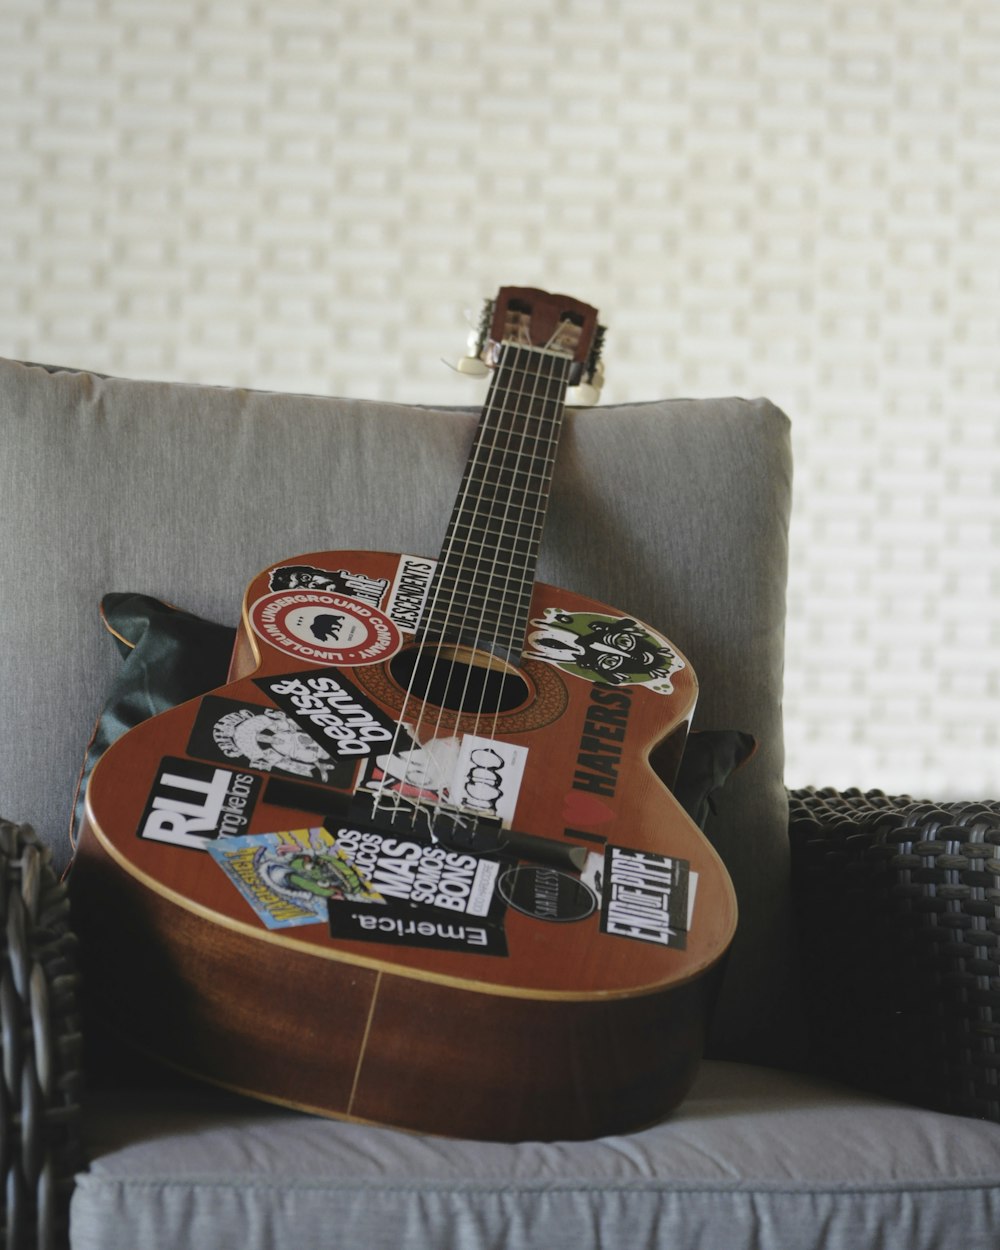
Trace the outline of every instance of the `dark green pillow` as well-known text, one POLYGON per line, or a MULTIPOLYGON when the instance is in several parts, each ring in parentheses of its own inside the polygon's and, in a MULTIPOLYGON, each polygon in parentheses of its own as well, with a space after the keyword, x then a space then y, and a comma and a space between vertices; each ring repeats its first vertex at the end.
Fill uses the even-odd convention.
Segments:
MULTIPOLYGON (((234 628, 210 622, 154 598, 142 594, 111 593, 101 601, 101 619, 126 659, 102 710, 89 743, 77 787, 70 835, 74 845, 82 818, 87 780, 98 758, 118 737, 145 719, 225 684, 236 632, 234 628)), ((673 789, 678 800, 701 829, 713 809, 713 798, 732 773, 753 754, 756 744, 751 735, 737 731, 697 731, 690 734, 673 789)))
POLYGON ((209 622, 147 595, 116 593, 106 595, 101 601, 101 618, 124 657, 124 664, 111 688, 88 745, 75 796, 70 836, 74 846, 83 815, 85 790, 91 771, 103 752, 125 732, 154 715, 225 683, 235 639, 235 628, 209 622))

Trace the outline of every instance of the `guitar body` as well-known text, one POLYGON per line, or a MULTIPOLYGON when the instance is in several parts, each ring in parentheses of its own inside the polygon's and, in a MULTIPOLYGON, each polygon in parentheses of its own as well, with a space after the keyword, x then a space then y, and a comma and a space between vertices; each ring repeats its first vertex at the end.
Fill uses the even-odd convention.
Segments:
POLYGON ((314 552, 265 570, 248 587, 228 685, 141 724, 109 749, 93 773, 72 884, 92 1004, 108 1024, 153 1055, 211 1082, 311 1111, 428 1132, 495 1139, 586 1137, 634 1128, 662 1116, 684 1097, 698 1063, 714 976, 735 928, 734 892, 714 852, 653 771, 669 772, 679 758, 697 692, 693 672, 666 640, 613 608, 539 583, 533 593, 526 658, 517 672, 470 652, 471 669, 517 683, 491 712, 436 707, 422 698, 408 759, 388 734, 407 719, 406 659, 432 562, 391 553, 314 552), (285 924, 286 914, 242 890, 205 847, 251 834, 307 830, 327 823, 375 888, 388 881, 382 900, 328 902, 344 921, 285 924), (529 835, 528 847, 479 855, 437 846, 415 826, 411 841, 344 814, 352 791, 365 792, 366 781, 403 805, 461 796, 529 835), (285 569, 313 569, 312 588, 271 589, 296 581, 285 569), (393 858, 421 866, 387 877, 393 858), (558 858, 574 847, 583 869, 558 858), (321 570, 331 575, 327 588, 315 588, 321 570))

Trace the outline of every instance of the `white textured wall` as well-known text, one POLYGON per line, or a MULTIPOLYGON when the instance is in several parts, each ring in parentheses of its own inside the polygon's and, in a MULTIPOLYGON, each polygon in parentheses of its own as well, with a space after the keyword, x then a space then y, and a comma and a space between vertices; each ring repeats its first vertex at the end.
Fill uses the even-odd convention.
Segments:
POLYGON ((797 470, 786 688, 788 781, 870 786, 940 797, 997 794, 1000 701, 1000 4, 987 0, 566 0, 512 8, 475 0, 219 0, 2 0, 0 25, 0 353, 133 375, 453 403, 479 397, 439 363, 462 349, 465 310, 506 282, 548 286, 598 304, 609 327, 607 401, 670 395, 767 394, 793 416, 797 470))

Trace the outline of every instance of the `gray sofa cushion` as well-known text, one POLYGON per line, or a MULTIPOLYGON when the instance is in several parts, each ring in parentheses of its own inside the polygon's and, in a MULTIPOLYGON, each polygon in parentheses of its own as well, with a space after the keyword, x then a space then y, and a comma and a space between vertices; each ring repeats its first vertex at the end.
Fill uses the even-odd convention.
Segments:
POLYGON ((71 1209, 73 1250, 223 1250, 267 1250, 284 1246, 347 1246, 378 1250, 544 1247, 548 1250, 650 1250, 667 1247, 743 1250, 784 1247, 797 1250, 995 1250, 1000 1217, 1000 1126, 904 1107, 780 1072, 734 1064, 706 1063, 688 1100, 671 1120, 638 1133, 583 1143, 468 1144, 304 1117, 217 1095, 161 1095, 107 1103, 90 1117, 94 1165, 78 1182, 71 1209))
MULTIPOLYGON (((0 800, 11 819, 33 822, 64 863, 74 783, 94 721, 119 659, 98 620, 98 601, 109 590, 133 590, 157 596, 217 621, 234 621, 247 581, 268 562, 314 549, 376 548, 436 555, 476 422, 474 412, 410 409, 391 404, 121 380, 0 360, 0 578, 6 601, 0 624, 0 719, 16 747, 0 754, 0 800)), ((769 402, 732 399, 634 404, 569 414, 539 568, 539 578, 601 599, 656 626, 686 654, 702 682, 697 727, 746 729, 761 743, 756 756, 727 786, 710 832, 734 879, 742 916, 717 1017, 715 1053, 779 1061, 793 1036, 786 929, 788 855, 780 709, 790 461, 788 421, 769 402)))

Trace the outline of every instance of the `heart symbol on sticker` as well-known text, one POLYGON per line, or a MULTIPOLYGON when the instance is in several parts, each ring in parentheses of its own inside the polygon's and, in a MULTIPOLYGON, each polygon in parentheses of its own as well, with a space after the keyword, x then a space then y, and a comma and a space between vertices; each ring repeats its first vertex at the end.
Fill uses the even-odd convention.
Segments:
POLYGON ((565 797, 563 807, 563 818, 568 826, 593 826, 602 824, 614 818, 615 814, 612 808, 596 796, 571 790, 565 797))

